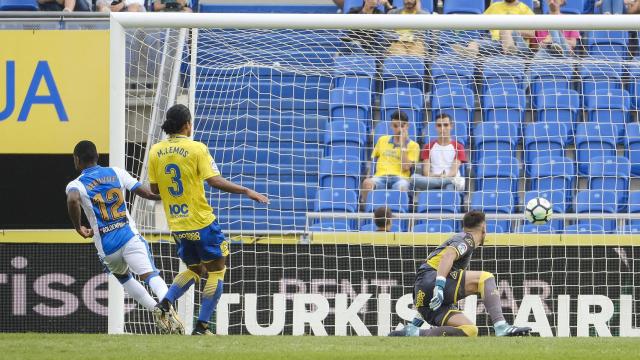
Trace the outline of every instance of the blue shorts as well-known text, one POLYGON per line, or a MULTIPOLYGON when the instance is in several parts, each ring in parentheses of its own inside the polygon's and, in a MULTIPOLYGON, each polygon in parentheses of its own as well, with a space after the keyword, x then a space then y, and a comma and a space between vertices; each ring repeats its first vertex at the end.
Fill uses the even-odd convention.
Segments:
POLYGON ((228 243, 225 239, 217 220, 206 227, 202 229, 193 231, 184 231, 172 233, 177 245, 177 252, 179 257, 187 266, 194 265, 204 262, 215 260, 229 255, 228 243))

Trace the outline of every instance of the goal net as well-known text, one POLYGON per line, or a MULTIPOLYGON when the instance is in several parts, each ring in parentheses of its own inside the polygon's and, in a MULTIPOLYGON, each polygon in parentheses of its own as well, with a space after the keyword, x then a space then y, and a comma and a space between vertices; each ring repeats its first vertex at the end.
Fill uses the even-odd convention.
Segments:
MULTIPOLYGON (((166 27, 125 29, 126 168, 147 182, 148 148, 164 137, 160 129, 167 108, 176 103, 188 104, 194 115, 194 140, 205 143, 224 178, 269 196, 269 206, 207 187, 206 195, 231 245, 224 294, 210 323, 217 334, 383 335, 414 317, 412 292, 416 269, 436 246, 461 229, 460 216, 472 208, 487 212, 487 242, 475 251, 469 269, 495 273, 507 321, 531 326, 543 336, 637 335, 638 313, 640 202, 640 127, 637 117, 640 76, 635 30, 592 30, 577 26, 577 31, 544 31, 525 22, 510 25, 533 30, 459 29, 476 18, 452 16, 450 28, 440 22, 433 29, 413 28, 414 16, 391 16, 386 30, 379 18, 335 16, 345 27, 287 26, 269 14, 259 18, 274 20, 272 28, 243 25, 236 28, 196 27, 174 22, 166 27), (522 216, 528 201, 536 197, 549 199, 554 215, 546 225, 529 225, 522 216), (400 141, 394 117, 406 119, 408 172, 399 167, 400 141), (378 231, 372 212, 383 205, 394 213, 387 232, 378 231), (375 189, 363 194, 362 183, 373 175, 375 189)), ((155 262, 168 284, 181 268, 160 204, 134 199, 132 215, 152 247, 155 262)), ((126 299, 125 332, 148 333, 156 332, 148 312, 126 299)), ((484 335, 492 333, 491 323, 479 298, 472 294, 458 304, 484 335)), ((199 283, 177 305, 189 328, 197 314, 201 287, 199 283)), ((507 28, 496 19, 492 26, 507 28)))

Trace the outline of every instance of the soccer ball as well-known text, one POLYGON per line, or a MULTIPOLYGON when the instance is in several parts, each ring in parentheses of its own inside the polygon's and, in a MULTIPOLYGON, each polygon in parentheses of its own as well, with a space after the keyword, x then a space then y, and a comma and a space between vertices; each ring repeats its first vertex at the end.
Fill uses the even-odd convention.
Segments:
POLYGON ((527 204, 525 208, 525 218, 530 222, 535 225, 539 225, 546 224, 550 219, 553 212, 550 202, 546 199, 541 197, 537 197, 530 200, 527 204))

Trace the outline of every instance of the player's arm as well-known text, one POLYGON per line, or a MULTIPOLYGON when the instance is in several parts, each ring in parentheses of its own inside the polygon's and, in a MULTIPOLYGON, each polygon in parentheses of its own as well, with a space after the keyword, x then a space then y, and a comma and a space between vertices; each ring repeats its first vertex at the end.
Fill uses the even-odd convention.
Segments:
POLYGON ((444 288, 446 284, 446 277, 449 273, 454 262, 458 256, 458 252, 451 247, 447 247, 443 250, 443 254, 440 260, 437 271, 437 275, 435 285, 433 292, 433 296, 431 300, 429 305, 432 310, 437 310, 442 304, 444 300, 444 288))
POLYGON ((245 187, 235 184, 225 179, 222 176, 218 175, 216 176, 210 177, 205 180, 210 186, 229 193, 242 194, 248 197, 253 200, 264 204, 268 204, 269 202, 268 198, 265 196, 245 187))
POLYGON ((81 206, 80 193, 76 190, 70 190, 67 195, 67 203, 68 213, 73 225, 75 230, 84 238, 88 238, 93 236, 94 234, 93 230, 81 225, 81 206))
POLYGON ((156 186, 156 188, 154 192, 153 188, 149 188, 145 185, 141 185, 133 189, 132 192, 138 196, 150 200, 158 201, 162 200, 159 194, 159 189, 157 188, 157 184, 151 184, 156 186))

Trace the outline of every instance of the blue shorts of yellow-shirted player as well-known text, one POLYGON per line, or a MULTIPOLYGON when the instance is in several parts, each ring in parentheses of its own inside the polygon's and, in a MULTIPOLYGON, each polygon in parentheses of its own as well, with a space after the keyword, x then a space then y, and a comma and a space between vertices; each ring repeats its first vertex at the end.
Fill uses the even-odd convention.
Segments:
POLYGON ((229 255, 229 250, 228 244, 216 219, 208 226, 202 229, 195 231, 184 231, 171 233, 177 245, 178 256, 184 261, 187 266, 196 265, 202 262, 212 261, 229 255))

